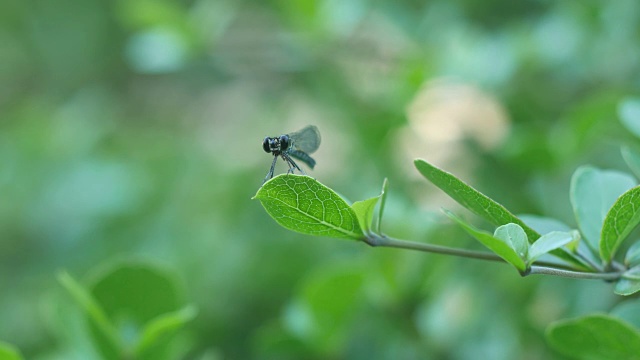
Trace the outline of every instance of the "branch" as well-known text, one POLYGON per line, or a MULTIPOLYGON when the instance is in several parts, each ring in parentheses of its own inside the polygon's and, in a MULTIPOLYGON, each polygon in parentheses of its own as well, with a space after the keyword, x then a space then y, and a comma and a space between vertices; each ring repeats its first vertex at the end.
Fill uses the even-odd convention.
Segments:
MULTIPOLYGON (((396 239, 383 235, 372 233, 368 233, 363 240, 365 243, 373 247, 385 247, 406 249, 441 254, 491 261, 505 262, 502 258, 493 253, 475 251, 448 247, 418 242, 396 239)), ((567 265, 540 261, 531 266, 522 276, 542 274, 572 278, 587 279, 597 279, 611 281, 619 279, 622 275, 623 271, 611 272, 585 272, 577 271, 567 265)))
POLYGON ((540 274, 580 279, 596 279, 608 281, 614 281, 620 279, 623 273, 621 272, 598 272, 594 273, 588 272, 582 272, 560 269, 550 267, 542 266, 536 266, 534 265, 525 273, 522 275, 524 276, 540 274))
POLYGON ((457 256, 492 261, 505 262, 502 258, 493 253, 474 251, 470 250, 453 248, 430 244, 391 238, 384 235, 369 233, 363 241, 373 247, 386 247, 407 249, 433 253, 457 256))

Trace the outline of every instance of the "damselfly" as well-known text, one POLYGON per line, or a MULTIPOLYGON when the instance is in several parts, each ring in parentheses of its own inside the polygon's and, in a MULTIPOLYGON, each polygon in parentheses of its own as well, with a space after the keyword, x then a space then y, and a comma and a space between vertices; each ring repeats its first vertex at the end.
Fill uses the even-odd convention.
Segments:
POLYGON ((265 152, 273 154, 274 158, 271 167, 264 180, 263 183, 272 178, 274 174, 275 167, 278 156, 282 157, 289 167, 288 173, 293 173, 296 169, 303 174, 306 174, 296 163, 293 158, 297 159, 303 162, 313 169, 316 163, 316 161, 308 155, 317 150, 320 144, 321 139, 320 134, 316 126, 310 125, 299 131, 281 135, 278 137, 265 137, 263 141, 263 148, 265 152))

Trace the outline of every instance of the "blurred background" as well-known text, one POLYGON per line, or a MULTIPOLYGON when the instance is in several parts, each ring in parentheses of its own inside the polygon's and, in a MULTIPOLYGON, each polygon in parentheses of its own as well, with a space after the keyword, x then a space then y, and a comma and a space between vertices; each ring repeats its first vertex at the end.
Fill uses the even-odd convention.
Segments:
POLYGON ((622 143, 638 143, 617 120, 620 104, 640 91, 640 2, 635 0, 566 2, 518 1, 269 0, 265 1, 203 0, 31 1, 3 0, 0 9, 0 340, 16 345, 28 359, 99 359, 81 310, 55 278, 63 268, 89 287, 92 271, 120 259, 137 259, 155 264, 174 276, 184 302, 199 310, 176 339, 170 358, 191 359, 539 359, 562 358, 547 347, 543 331, 552 321, 595 311, 607 311, 619 301, 606 283, 549 278, 522 278, 507 265, 372 247, 350 241, 304 236, 280 228, 252 198, 273 159, 261 147, 262 139, 314 124, 322 131, 322 145, 315 155, 318 165, 309 174, 352 201, 377 196, 385 176, 391 182, 383 231, 397 238, 478 249, 478 245, 442 217, 441 206, 474 219, 416 173, 411 161, 419 156, 455 174, 515 212, 555 217, 575 228, 568 193, 570 177, 578 165, 586 164, 627 171, 618 149, 622 143))

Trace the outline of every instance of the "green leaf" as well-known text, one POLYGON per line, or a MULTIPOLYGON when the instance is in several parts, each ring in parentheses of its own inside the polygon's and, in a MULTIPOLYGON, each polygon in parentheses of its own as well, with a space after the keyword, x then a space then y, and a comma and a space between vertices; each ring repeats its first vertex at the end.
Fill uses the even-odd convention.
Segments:
MULTIPOLYGON (((417 169, 428 180, 438 187, 459 203, 466 208, 497 226, 514 223, 522 227, 527 236, 529 242, 533 244, 540 236, 540 234, 527 225, 520 219, 514 215, 501 205, 468 185, 453 175, 434 166, 421 159, 414 160, 417 169)), ((552 254, 574 265, 579 268, 588 269, 589 267, 571 254, 561 249, 552 254)))
POLYGON ((621 195, 609 210, 605 218, 601 233, 600 248, 601 258, 607 263, 612 260, 619 246, 636 227, 640 222, 640 186, 633 188, 621 195))
POLYGON ((23 358, 20 353, 18 349, 12 345, 2 342, 0 342, 0 360, 22 360, 23 358))
POLYGON ((531 264, 541 256, 550 252, 580 238, 578 231, 574 230, 574 231, 566 232, 554 231, 543 235, 530 247, 527 264, 531 264))
POLYGON ((81 307, 86 313, 97 332, 97 334, 102 340, 99 345, 105 358, 117 358, 122 351, 122 346, 117 335, 117 331, 115 327, 111 322, 103 309, 100 305, 89 292, 65 271, 58 273, 57 277, 62 286, 70 293, 73 298, 81 307))
POLYGON ((287 229, 309 235, 356 239, 362 239, 364 235, 359 224, 357 215, 347 203, 333 191, 309 176, 289 174, 282 174, 268 181, 259 189, 254 198, 259 200, 269 215, 279 224, 287 229))
POLYGON ((354 202, 351 207, 357 216, 360 227, 365 233, 369 233, 373 219, 375 207, 380 197, 381 196, 377 196, 372 198, 365 200, 354 202))
MULTIPOLYGON (((124 354, 128 354, 136 347, 148 324, 152 323, 161 316, 175 312, 185 306, 183 299, 182 288, 178 285, 178 280, 171 271, 160 265, 147 261, 133 259, 113 261, 100 268, 91 276, 93 280, 90 287, 91 295, 100 306, 115 328, 121 342, 120 355, 116 358, 122 358, 124 354)), ((101 332, 97 332, 92 328, 93 341, 104 356, 112 359, 110 348, 106 346, 104 337, 101 332)), ((157 346, 163 348, 156 353, 167 353, 170 342, 164 341, 157 346)), ((154 359, 162 359, 167 357, 157 355, 154 359)))
POLYGON ((524 222, 533 229, 540 234, 545 234, 554 231, 570 231, 571 229, 569 226, 560 221, 556 219, 537 215, 525 214, 518 214, 517 216, 524 222))
MULTIPOLYGON (((557 231, 564 232, 571 232, 572 230, 569 226, 556 219, 536 215, 524 214, 520 214, 517 216, 528 225, 539 233, 544 234, 557 231)), ((566 248, 571 252, 575 253, 577 250, 581 240, 580 232, 575 232, 577 233, 572 242, 566 244, 566 248)))
POLYGON ((636 177, 640 177, 640 152, 634 148, 627 146, 621 146, 621 153, 624 160, 627 164, 636 177))
POLYGON ((187 306, 179 310, 161 315, 150 321, 144 328, 135 350, 135 354, 140 358, 145 356, 154 357, 150 354, 171 337, 182 327, 188 322, 195 318, 197 312, 194 306, 187 306))
POLYGON ((452 213, 446 210, 444 210, 447 216, 459 224, 465 231, 507 262, 516 267, 520 272, 524 272, 527 269, 524 261, 518 253, 508 243, 501 239, 494 237, 490 233, 477 229, 464 221, 452 213))
POLYGON ((621 301, 610 310, 609 314, 625 321, 634 326, 635 328, 640 329, 640 301, 621 301))
POLYGON ((640 267, 634 267, 625 272, 620 280, 617 281, 614 291, 616 294, 626 296, 631 295, 639 291, 640 291, 640 267))
POLYGON ((632 326, 616 318, 605 315, 590 315, 581 318, 556 322, 547 329, 546 336, 549 343, 555 350, 571 358, 583 360, 610 360, 615 359, 636 360, 640 359, 640 333, 632 326))
POLYGON ((529 251, 529 244, 526 235, 524 231, 520 226, 516 224, 511 223, 499 227, 496 229, 493 236, 496 238, 501 240, 512 248, 516 253, 522 260, 526 261, 527 255, 529 251))
POLYGON ((383 214, 384 209, 386 204, 386 200, 388 187, 388 181, 386 177, 383 182, 383 184, 380 196, 380 204, 378 214, 377 224, 377 228, 376 232, 381 235, 381 226, 383 214))
POLYGON ((353 320, 357 317, 357 310, 361 304, 364 294, 365 280, 370 270, 353 263, 334 263, 332 267, 323 269, 309 276, 304 283, 296 297, 299 312, 296 316, 288 318, 290 328, 303 338, 323 351, 338 351, 346 339, 353 324, 353 320))
POLYGON ((521 220, 511 213, 503 206, 468 185, 453 175, 438 168, 421 159, 414 160, 417 169, 424 177, 442 190, 461 205, 497 226, 513 223, 519 225, 523 229, 527 236, 529 242, 533 242, 539 238, 540 234, 528 226, 521 220))
POLYGON ((640 99, 636 98, 628 98, 619 104, 618 111, 618 115, 622 124, 633 134, 637 137, 640 137, 640 99))
POLYGON ((638 241, 631 245, 627 251, 625 258, 625 265, 628 267, 633 267, 639 265, 640 265, 640 241, 638 241))
POLYGON ((148 322, 161 315, 178 310, 183 306, 182 291, 177 280, 171 271, 160 265, 145 260, 121 260, 110 262, 97 270, 92 276, 91 293, 110 319, 118 319, 118 321, 132 322, 140 329, 148 322))
POLYGON ((584 166, 577 169, 572 176, 570 193, 571 201, 578 224, 587 243, 593 251, 600 249, 599 244, 601 232, 604 220, 607 213, 619 196, 631 188, 636 185, 635 180, 627 174, 615 171, 604 171, 588 166, 584 166))

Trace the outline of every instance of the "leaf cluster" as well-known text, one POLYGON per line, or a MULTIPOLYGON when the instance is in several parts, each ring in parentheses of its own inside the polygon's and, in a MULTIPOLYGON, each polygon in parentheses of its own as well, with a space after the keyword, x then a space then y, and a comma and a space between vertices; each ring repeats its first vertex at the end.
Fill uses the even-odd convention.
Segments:
MULTIPOLYGON (((602 170, 589 166, 578 168, 572 177, 570 199, 579 229, 571 229, 557 220, 548 218, 518 217, 497 202, 486 196, 453 175, 434 166, 423 160, 415 160, 415 166, 424 177, 466 208, 497 227, 493 233, 480 230, 450 211, 444 210, 445 214, 469 234, 490 250, 493 254, 479 254, 463 250, 389 238, 380 231, 388 185, 385 179, 381 195, 350 204, 333 191, 311 177, 286 174, 275 177, 260 188, 255 196, 274 220, 287 229, 310 235, 352 239, 376 246, 387 246, 491 260, 500 259, 512 265, 522 275, 543 274, 590 279, 600 279, 615 282, 615 293, 627 296, 640 291, 640 240, 627 248, 623 259, 619 257, 622 246, 640 222, 640 187, 632 176, 621 172, 602 170), (375 210, 379 203, 377 217, 375 210), (548 258, 555 261, 541 261, 548 258)), ((595 314, 576 319, 559 321, 549 327, 546 334, 549 344, 559 352, 582 359, 640 359, 640 333, 638 329, 614 316, 595 314)), ((633 170, 640 161, 640 153, 625 146, 623 156, 633 170)))
MULTIPOLYGON (((587 278, 597 278, 616 281, 615 293, 628 296, 640 290, 638 276, 639 252, 637 243, 630 247, 622 264, 615 260, 620 247, 640 222, 640 188, 631 176, 620 172, 606 171, 587 166, 579 168, 574 174, 571 183, 571 200, 579 229, 572 230, 555 219, 538 218, 537 223, 553 224, 554 229, 545 228, 542 234, 503 206, 470 186, 452 174, 442 170, 423 160, 415 160, 415 166, 424 177, 469 210, 497 227, 493 233, 480 230, 446 209, 445 214, 501 259, 512 265, 523 275, 535 273, 587 278), (535 267, 539 259, 555 257, 555 262, 543 262, 547 267, 535 267)), ((283 227, 303 234, 359 240, 371 245, 416 248, 421 247, 401 240, 390 239, 380 230, 388 184, 385 179, 380 195, 350 204, 329 188, 310 177, 286 174, 276 177, 263 185, 254 198, 260 200, 266 211, 283 227), (375 208, 379 202, 378 215, 374 220, 375 208)), ((440 249, 424 244, 421 250, 468 256, 467 252, 454 249, 440 249)), ((640 158, 633 150, 626 148, 624 152, 629 159, 640 158)))

